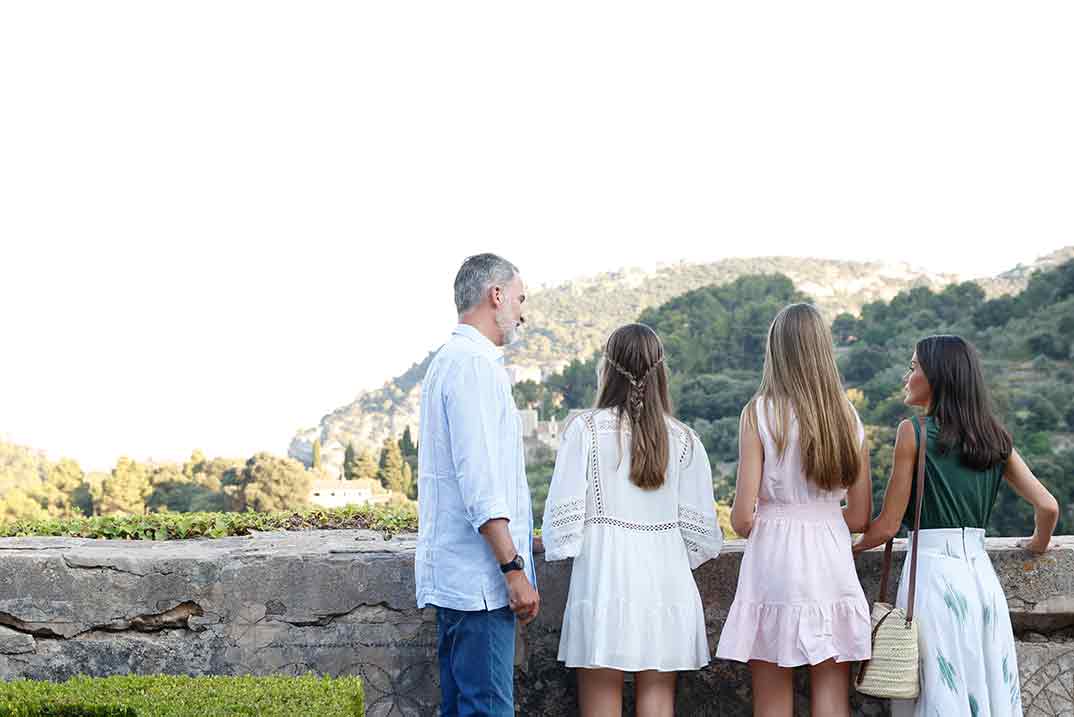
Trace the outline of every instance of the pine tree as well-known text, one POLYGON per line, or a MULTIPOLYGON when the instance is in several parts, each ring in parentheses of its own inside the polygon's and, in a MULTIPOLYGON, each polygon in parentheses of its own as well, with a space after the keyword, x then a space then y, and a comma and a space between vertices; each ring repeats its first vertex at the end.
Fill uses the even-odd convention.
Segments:
POLYGON ((404 492, 404 468, 405 462, 398 442, 390 437, 385 440, 383 449, 381 454, 379 478, 384 487, 394 492, 404 492))
POLYGON ((353 475, 356 480, 368 479, 379 480, 379 467, 377 459, 371 451, 367 450, 363 450, 359 455, 356 464, 355 470, 353 475))
POLYGON ((250 458, 241 470, 228 470, 224 476, 225 491, 230 496, 232 509, 238 511, 250 510, 260 512, 301 509, 308 502, 312 477, 302 464, 290 458, 282 458, 262 451, 250 458))
POLYGON ((151 512, 158 512, 164 510, 174 512, 189 512, 191 508, 191 502, 194 496, 201 490, 192 479, 188 479, 179 465, 168 463, 154 465, 149 472, 149 479, 151 491, 146 501, 147 507, 151 512))
POLYGON ((346 445, 343 466, 344 480, 354 480, 356 471, 358 466, 358 458, 352 441, 346 445))
POLYGON ((48 498, 48 511, 50 516, 67 518, 82 514, 75 501, 76 494, 84 481, 84 474, 77 462, 68 458, 64 458, 49 468, 46 480, 46 487, 48 498))
POLYGON ((195 480, 196 474, 202 472, 206 461, 206 457, 203 451, 196 449, 192 453, 191 457, 183 465, 182 470, 184 475, 190 480, 195 480))
POLYGON ((145 467, 126 457, 121 457, 110 476, 102 483, 99 508, 96 512, 101 515, 128 514, 145 514, 145 500, 149 495, 151 488, 148 473, 145 467))
POLYGON ((404 457, 413 456, 417 454, 417 447, 412 438, 410 427, 409 425, 405 427, 400 443, 400 448, 404 457))

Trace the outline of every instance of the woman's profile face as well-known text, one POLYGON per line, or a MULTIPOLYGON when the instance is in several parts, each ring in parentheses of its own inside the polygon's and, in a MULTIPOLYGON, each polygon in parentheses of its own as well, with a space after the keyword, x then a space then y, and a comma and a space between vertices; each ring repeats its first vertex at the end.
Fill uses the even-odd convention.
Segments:
POLYGON ((903 378, 904 386, 904 401, 905 405, 922 407, 927 409, 931 402, 932 392, 927 378, 917 359, 916 351, 911 358, 910 365, 903 378))

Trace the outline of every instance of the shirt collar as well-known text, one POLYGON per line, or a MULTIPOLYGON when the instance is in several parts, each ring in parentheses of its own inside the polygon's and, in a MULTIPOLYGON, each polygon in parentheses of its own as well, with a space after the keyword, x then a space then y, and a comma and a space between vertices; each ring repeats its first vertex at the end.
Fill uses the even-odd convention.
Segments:
POLYGON ((504 363, 504 352, 503 348, 497 346, 477 329, 469 324, 459 323, 453 331, 453 335, 462 337, 474 342, 479 350, 493 360, 500 363, 504 363))

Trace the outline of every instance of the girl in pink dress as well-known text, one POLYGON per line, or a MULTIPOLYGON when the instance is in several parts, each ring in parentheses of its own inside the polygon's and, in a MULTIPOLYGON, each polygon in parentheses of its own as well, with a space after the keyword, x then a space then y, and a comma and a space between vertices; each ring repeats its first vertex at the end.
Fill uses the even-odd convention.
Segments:
POLYGON ((851 532, 865 531, 872 508, 868 450, 861 421, 845 395, 833 352, 830 329, 812 305, 796 304, 781 310, 770 327, 761 384, 755 397, 744 408, 740 423, 740 453, 732 522, 735 532, 748 538, 740 570, 737 591, 719 640, 716 657, 750 663, 755 716, 793 715, 792 667, 810 665, 811 714, 831 717, 849 715, 849 662, 870 659, 870 610, 857 576, 851 549, 851 532))

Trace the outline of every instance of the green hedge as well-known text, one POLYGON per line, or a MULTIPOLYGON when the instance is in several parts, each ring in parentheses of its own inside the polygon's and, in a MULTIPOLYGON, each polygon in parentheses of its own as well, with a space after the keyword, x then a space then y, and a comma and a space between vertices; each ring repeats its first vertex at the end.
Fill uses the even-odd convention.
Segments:
POLYGON ((138 713, 133 708, 115 705, 99 706, 73 705, 35 704, 16 709, 0 706, 0 717, 11 717, 15 715, 19 717, 137 717, 138 713))
POLYGON ((83 518, 53 519, 0 522, 0 537, 25 536, 60 536, 113 539, 166 540, 247 535, 254 531, 332 529, 369 529, 383 531, 386 535, 417 531, 417 511, 414 504, 390 506, 349 506, 340 508, 268 513, 161 513, 83 518))
POLYGON ((0 682, 0 717, 299 717, 304 715, 323 717, 364 717, 364 700, 361 682, 357 677, 328 678, 311 675, 296 677, 273 676, 269 677, 192 677, 159 675, 155 676, 117 676, 104 678, 76 677, 66 682, 28 681, 0 682))

